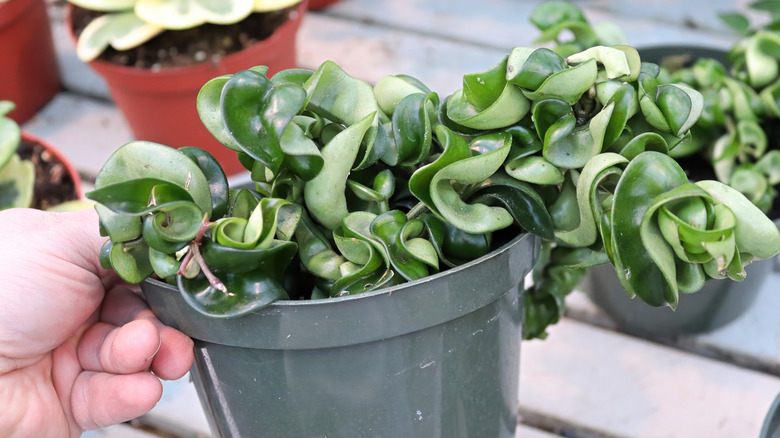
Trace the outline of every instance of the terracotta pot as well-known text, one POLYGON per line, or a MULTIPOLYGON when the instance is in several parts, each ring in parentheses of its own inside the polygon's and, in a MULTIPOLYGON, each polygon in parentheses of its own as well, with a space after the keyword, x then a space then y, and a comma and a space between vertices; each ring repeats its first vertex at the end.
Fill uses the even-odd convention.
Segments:
POLYGON ((317 10, 325 8, 329 6, 338 2, 340 0, 310 0, 308 8, 311 10, 317 10))
POLYGON ((15 102, 16 108, 7 116, 21 124, 28 120, 60 90, 60 78, 54 48, 48 14, 44 0, 10 0, 0 4, 0 100, 9 100, 15 102))
MULTIPOLYGON (((226 56, 217 63, 204 63, 192 66, 163 69, 155 71, 119 65, 103 61, 92 61, 88 64, 106 80, 111 95, 126 119, 136 139, 151 141, 174 147, 195 146, 207 150, 215 156, 227 174, 232 175, 245 170, 238 160, 235 152, 227 148, 213 138, 201 122, 196 109, 196 99, 201 87, 212 78, 226 74, 231 74, 258 65, 268 65, 270 74, 296 66, 296 35, 306 9, 305 0, 297 8, 290 19, 276 30, 270 37, 242 51, 226 56)), ((72 32, 72 26, 68 18, 68 29, 72 32)))

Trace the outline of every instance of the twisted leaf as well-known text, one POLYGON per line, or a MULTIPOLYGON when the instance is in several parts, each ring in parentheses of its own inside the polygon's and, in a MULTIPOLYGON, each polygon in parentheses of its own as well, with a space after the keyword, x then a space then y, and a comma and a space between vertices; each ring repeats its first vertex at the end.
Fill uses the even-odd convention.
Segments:
POLYGON ((228 292, 224 292, 215 288, 202 272, 192 279, 181 275, 177 279, 179 289, 186 302, 196 310, 210 317, 221 318, 237 317, 267 306, 280 299, 288 299, 289 296, 281 283, 281 278, 285 267, 293 258, 296 248, 295 244, 288 242, 267 250, 260 250, 264 252, 260 260, 261 268, 246 272, 239 273, 214 271, 214 273, 224 285, 228 292))
POLYGON ((376 217, 371 223, 369 228, 371 233, 381 243, 393 269, 409 281, 425 277, 429 274, 428 265, 438 271, 438 264, 432 260, 437 260, 435 256, 436 252, 432 245, 423 239, 416 238, 422 230, 422 223, 416 220, 408 221, 405 214, 397 210, 392 210, 376 217), (410 225, 419 224, 416 230, 410 229, 410 225))
POLYGON ((455 184, 463 185, 479 183, 494 174, 503 164, 509 152, 511 145, 511 136, 503 133, 485 135, 473 141, 471 145, 472 149, 483 150, 480 154, 454 162, 442 168, 432 178, 430 184, 430 196, 437 210, 446 220, 465 231, 477 234, 504 228, 513 223, 513 217, 502 207, 491 207, 480 203, 468 204, 461 199, 455 184))
POLYGON ((434 93, 425 94, 409 94, 393 108, 392 116, 391 131, 393 135, 388 149, 383 158, 383 162, 391 166, 400 165, 417 165, 429 155, 433 139, 432 132, 436 119, 436 111, 439 105, 438 96, 434 93))
MULTIPOLYGON (((282 142, 283 133, 293 119, 303 107, 306 99, 306 93, 301 87, 288 83, 276 85, 263 74, 252 70, 244 70, 237 73, 225 82, 220 98, 221 111, 225 127, 236 144, 242 151, 263 164, 274 174, 278 172, 285 158, 282 142)), ((211 95, 204 93, 204 98, 211 95)))
POLYGON ((443 151, 436 160, 429 164, 420 168, 410 177, 409 184, 409 189, 412 194, 434 212, 439 212, 434 202, 432 192, 433 188, 432 183, 437 173, 448 165, 472 156, 469 147, 465 140, 443 125, 436 127, 436 135, 439 143, 442 147, 443 151))
POLYGON ((366 83, 351 77, 333 62, 327 61, 303 84, 307 94, 306 109, 322 117, 343 125, 347 127, 361 123, 367 118, 371 118, 370 125, 366 130, 361 157, 357 161, 356 170, 363 169, 374 163, 384 156, 388 148, 387 134, 380 123, 381 112, 372 88, 366 83), (337 93, 333 93, 334 88, 341 91, 337 93))
POLYGON ((333 234, 334 240, 339 250, 347 260, 339 268, 342 276, 334 282, 330 292, 330 296, 336 296, 359 293, 379 288, 388 285, 394 279, 395 275, 389 264, 389 256, 383 252, 383 248, 372 236, 369 228, 376 215, 365 212, 355 212, 346 217, 341 228, 336 229, 333 234))
POLYGON ((314 218, 328 229, 332 230, 339 226, 348 212, 345 194, 347 177, 354 166, 362 141, 366 135, 370 135, 370 130, 376 114, 371 113, 362 120, 346 129, 333 138, 321 151, 324 162, 323 170, 314 178, 306 183, 304 187, 304 197, 308 210, 314 218))
POLYGON ((456 123, 468 128, 484 130, 501 128, 509 126, 519 121, 527 114, 530 107, 530 102, 523 94, 520 88, 508 82, 506 78, 507 64, 507 57, 490 69, 484 72, 464 76, 464 88, 456 92, 450 97, 445 106, 447 117, 456 123))
POLYGON ((477 186, 469 202, 483 204, 491 206, 497 204, 503 207, 509 212, 520 227, 527 231, 546 239, 554 239, 553 222, 542 199, 532 186, 501 172, 497 172, 477 186))
POLYGON ((660 306, 667 303, 675 308, 678 299, 677 290, 669 284, 661 269, 659 269, 641 237, 639 225, 650 207, 650 203, 657 196, 688 182, 686 175, 676 162, 667 156, 656 152, 646 152, 639 155, 628 164, 614 192, 614 202, 610 219, 611 226, 607 229, 602 226, 602 235, 607 230, 608 236, 602 236, 607 253, 618 274, 618 278, 627 293, 631 296, 638 296, 645 302, 654 306, 660 306))
POLYGON ((602 153, 588 161, 579 177, 577 184, 577 210, 568 213, 574 218, 579 218, 579 222, 576 227, 563 230, 556 230, 555 238, 569 246, 582 247, 593 245, 596 241, 598 236, 597 221, 597 216, 600 212, 600 203, 597 190, 599 186, 604 180, 613 175, 618 175, 622 172, 621 167, 628 163, 627 159, 621 155, 610 153, 602 153))

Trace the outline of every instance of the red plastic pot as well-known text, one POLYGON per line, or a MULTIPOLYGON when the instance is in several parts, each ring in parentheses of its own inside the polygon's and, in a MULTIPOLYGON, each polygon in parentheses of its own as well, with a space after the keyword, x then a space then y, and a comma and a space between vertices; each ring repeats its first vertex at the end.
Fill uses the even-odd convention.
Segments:
POLYGON ((310 0, 308 8, 311 10, 317 10, 325 8, 333 4, 338 2, 340 0, 310 0))
MULTIPOLYGON (((258 65, 268 65, 270 74, 296 66, 296 35, 306 9, 306 0, 297 7, 291 19, 278 28, 270 37, 242 51, 226 56, 217 63, 204 63, 192 66, 163 69, 155 71, 119 65, 103 61, 92 61, 88 64, 106 80, 110 92, 117 106, 122 112, 136 139, 151 141, 174 147, 195 146, 206 150, 213 154, 229 176, 245 170, 238 160, 234 151, 227 148, 214 139, 201 122, 196 109, 196 99, 201 87, 212 78, 225 74, 231 74, 258 65)), ((67 28, 72 32, 70 21, 67 28)))
POLYGON ((15 110, 7 115, 20 124, 28 120, 60 90, 60 79, 45 0, 10 0, 6 2, 0 2, 0 100, 9 100, 15 103, 15 110))

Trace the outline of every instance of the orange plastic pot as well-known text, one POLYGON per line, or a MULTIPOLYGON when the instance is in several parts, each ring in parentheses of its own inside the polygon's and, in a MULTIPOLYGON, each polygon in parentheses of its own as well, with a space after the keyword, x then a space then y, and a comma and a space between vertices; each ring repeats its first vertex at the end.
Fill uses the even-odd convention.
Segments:
MULTIPOLYGON (((196 146, 212 153, 229 176, 245 170, 238 161, 235 151, 227 148, 214 139, 201 122, 196 109, 196 100, 201 87, 212 78, 226 74, 231 74, 258 65, 269 66, 269 74, 296 66, 296 35, 306 9, 306 0, 296 8, 291 18, 266 39, 244 50, 224 57, 217 63, 204 63, 192 66, 153 70, 122 66, 103 61, 91 61, 88 65, 104 78, 116 105, 122 112, 136 139, 156 142, 174 147, 196 146)), ((72 33, 72 27, 69 22, 68 27, 72 33)))
POLYGON ((45 0, 10 0, 6 2, 0 2, 0 100, 9 100, 15 103, 15 110, 9 113, 10 118, 21 124, 28 120, 60 90, 60 79, 45 0))

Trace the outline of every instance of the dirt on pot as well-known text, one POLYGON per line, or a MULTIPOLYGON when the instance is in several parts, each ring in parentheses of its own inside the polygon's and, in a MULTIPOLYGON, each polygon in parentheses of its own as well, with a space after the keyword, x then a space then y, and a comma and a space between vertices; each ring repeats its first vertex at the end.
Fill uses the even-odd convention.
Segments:
POLYGON ((24 160, 31 160, 35 167, 35 180, 33 194, 32 208, 41 209, 47 209, 65 202, 78 199, 75 182, 69 173, 66 167, 55 155, 51 153, 43 146, 38 143, 25 140, 22 140, 17 151, 18 155, 24 160))
MULTIPOLYGON (((217 63, 224 57, 249 47, 267 38, 279 27, 289 20, 292 14, 296 14, 296 5, 276 11, 252 14, 240 22, 229 25, 206 24, 191 29, 165 31, 156 37, 136 48, 124 51, 118 51, 110 47, 101 54, 98 60, 125 66, 148 69, 160 69, 189 66, 205 62, 217 63)), ((91 21, 104 13, 88 10, 73 6, 71 12, 72 31, 77 38, 91 21)))

